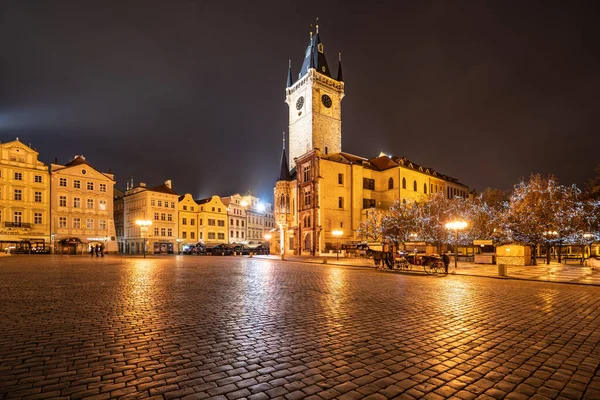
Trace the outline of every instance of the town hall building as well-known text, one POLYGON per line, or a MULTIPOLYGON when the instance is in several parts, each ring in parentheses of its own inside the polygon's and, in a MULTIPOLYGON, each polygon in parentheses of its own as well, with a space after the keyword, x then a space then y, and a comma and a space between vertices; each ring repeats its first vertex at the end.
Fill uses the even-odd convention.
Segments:
POLYGON ((341 106, 345 88, 340 57, 336 74, 329 68, 317 27, 316 33, 311 35, 297 79, 293 77, 291 62, 288 71, 286 89, 286 102, 289 108, 289 164, 284 145, 279 176, 274 191, 274 204, 277 246, 273 250, 286 254, 318 254, 333 248, 339 243, 358 240, 357 230, 369 211, 374 208, 388 209, 395 200, 420 200, 440 192, 449 198, 468 195, 470 189, 454 178, 441 174, 433 169, 419 165, 403 157, 381 154, 371 159, 343 152, 341 144, 342 135, 341 106), (342 231, 341 238, 335 238, 332 231, 342 231))

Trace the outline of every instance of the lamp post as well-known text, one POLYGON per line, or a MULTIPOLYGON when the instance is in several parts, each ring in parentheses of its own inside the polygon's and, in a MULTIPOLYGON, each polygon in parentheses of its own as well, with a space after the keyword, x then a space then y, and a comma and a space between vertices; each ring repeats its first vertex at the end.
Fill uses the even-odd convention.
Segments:
POLYGON ((273 236, 269 233, 265 233, 267 234, 264 234, 264 239, 266 240, 267 244, 267 255, 270 255, 270 241, 272 237, 273 236))
POLYGON ((458 231, 467 227, 467 222, 463 221, 453 221, 448 223, 444 226, 448 229, 453 229, 455 232, 455 269, 454 273, 456 273, 457 266, 458 246, 458 231))
POLYGON ((591 233, 588 232, 583 234, 584 240, 585 238, 587 242, 588 240, 589 246, 589 258, 593 257, 592 256, 592 246, 594 237, 595 236, 591 233))
POLYGON ((181 253, 181 239, 179 238, 177 238, 176 241, 178 245, 178 255, 182 254, 181 253))
MULTIPOLYGON (((558 232, 556 231, 546 231, 542 233, 547 237, 548 237, 548 241, 553 240, 552 237, 554 237, 558 236, 558 232)), ((547 255, 548 265, 550 259, 549 254, 547 255)), ((558 261, 560 264, 561 259, 560 260, 560 254, 559 257, 558 261)))
POLYGON ((336 260, 340 261, 339 260, 339 237, 343 235, 343 231, 341 230, 334 230, 333 232, 332 230, 332 235, 337 238, 336 249, 336 260))
POLYGON ((146 257, 146 239, 148 232, 148 227, 152 225, 152 221, 150 220, 136 220, 136 226, 137 224, 140 228, 140 236, 142 237, 143 243, 142 247, 143 251, 143 255, 145 259, 146 257))

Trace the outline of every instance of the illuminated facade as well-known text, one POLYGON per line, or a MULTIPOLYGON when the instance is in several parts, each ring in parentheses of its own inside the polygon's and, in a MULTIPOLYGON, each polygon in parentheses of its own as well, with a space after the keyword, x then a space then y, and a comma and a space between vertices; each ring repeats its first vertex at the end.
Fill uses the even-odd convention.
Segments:
POLYGON ((210 198, 195 200, 199 207, 198 219, 199 241, 206 243, 228 243, 228 223, 227 206, 221 201, 220 197, 215 195, 210 198))
POLYGON ((341 104, 345 91, 340 59, 337 75, 333 78, 326 61, 323 46, 318 33, 311 37, 298 79, 293 79, 290 65, 286 89, 286 102, 289 107, 289 163, 284 149, 282 156, 280 174, 274 190, 275 210, 275 222, 278 226, 277 237, 279 251, 291 254, 316 254, 332 249, 337 241, 332 234, 332 230, 343 230, 340 242, 358 240, 356 232, 367 211, 373 208, 387 208, 397 199, 408 201, 421 199, 439 192, 450 198, 457 196, 467 196, 469 189, 455 179, 439 173, 435 170, 418 165, 403 157, 390 156, 383 154, 373 158, 365 158, 341 151, 341 104))
POLYGON ((18 140, 0 144, 0 251, 19 249, 21 251, 48 249, 51 243, 50 220, 50 179, 47 166, 38 159, 39 153, 30 147, 22 143, 18 140))
POLYGON ((132 182, 128 183, 128 187, 122 198, 123 222, 123 236, 118 237, 119 243, 119 251, 128 254, 142 254, 144 241, 140 227, 135 222, 139 220, 150 220, 153 224, 148 228, 147 239, 147 252, 152 254, 171 254, 178 251, 178 204, 179 196, 172 188, 171 180, 167 180, 164 184, 148 188, 146 184, 142 182, 135 188, 132 182))
POLYGON ((200 208, 189 193, 179 197, 178 210, 178 221, 179 243, 181 248, 180 251, 185 247, 191 245, 195 245, 199 240, 199 228, 198 224, 199 220, 199 210, 200 208))
POLYGON ((97 170, 87 162, 84 156, 77 156, 66 165, 51 164, 50 168, 51 180, 51 210, 52 214, 51 229, 54 236, 54 252, 61 254, 79 254, 89 251, 90 246, 103 245, 105 252, 117 252, 116 234, 114 222, 113 199, 114 175, 110 173, 104 173, 97 170))
POLYGON ((262 202, 260 199, 251 195, 242 196, 242 205, 246 208, 247 227, 246 234, 247 242, 250 244, 256 244, 264 241, 264 235, 274 227, 274 215, 271 204, 262 202))
POLYGON ((240 194, 234 194, 234 195, 222 198, 222 202, 227 206, 227 211, 229 222, 229 226, 228 230, 229 236, 229 243, 246 243, 246 226, 247 220, 246 211, 246 207, 241 204, 245 202, 240 194))

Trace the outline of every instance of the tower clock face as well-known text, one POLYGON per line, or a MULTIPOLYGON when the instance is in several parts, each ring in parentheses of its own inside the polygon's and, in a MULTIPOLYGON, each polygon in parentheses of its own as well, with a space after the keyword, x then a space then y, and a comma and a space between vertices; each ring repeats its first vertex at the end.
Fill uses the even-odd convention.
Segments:
POLYGON ((303 107, 304 103, 304 97, 302 96, 300 97, 299 97, 296 103, 296 107, 298 111, 299 110, 303 107))
POLYGON ((327 108, 330 108, 332 105, 332 100, 327 94, 323 94, 321 100, 322 100, 322 104, 327 108))

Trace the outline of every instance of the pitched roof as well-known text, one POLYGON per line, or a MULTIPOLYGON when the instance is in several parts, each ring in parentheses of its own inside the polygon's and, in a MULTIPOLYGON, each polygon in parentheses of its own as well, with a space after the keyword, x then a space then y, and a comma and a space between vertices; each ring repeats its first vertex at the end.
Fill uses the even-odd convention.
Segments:
POLYGON ((76 155, 71 161, 66 164, 65 163, 65 167, 69 167, 73 166, 82 165, 82 164, 87 165, 93 168, 85 159, 85 157, 81 155, 76 155))
POLYGON ((178 195, 179 197, 179 194, 172 190, 173 189, 169 187, 165 184, 163 184, 150 188, 147 189, 147 190, 155 192, 163 193, 167 194, 178 195))
POLYGON ((404 157, 389 156, 381 153, 378 157, 376 157, 369 159, 348 153, 341 152, 339 153, 331 153, 327 155, 322 155, 322 158, 327 160, 349 164, 357 164, 361 165, 365 168, 377 171, 381 171, 400 166, 418 171, 428 175, 431 175, 455 184, 465 186, 464 184, 460 183, 458 179, 447 175, 441 174, 432 168, 419 165, 410 161, 404 157))

